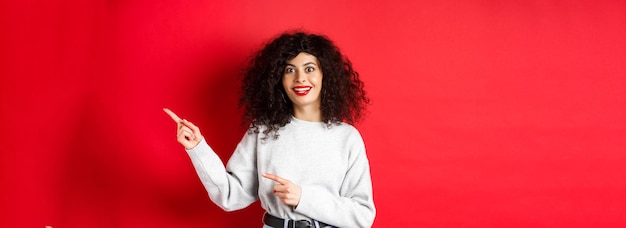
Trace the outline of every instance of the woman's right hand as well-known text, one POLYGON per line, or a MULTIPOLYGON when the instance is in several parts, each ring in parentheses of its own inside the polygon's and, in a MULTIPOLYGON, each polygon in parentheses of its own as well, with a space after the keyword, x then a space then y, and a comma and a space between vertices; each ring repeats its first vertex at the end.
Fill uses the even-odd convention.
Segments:
POLYGON ((202 140, 202 136, 198 127, 186 120, 179 117, 173 112, 166 108, 162 108, 177 124, 177 141, 183 145, 187 149, 191 149, 198 145, 198 143, 202 140))

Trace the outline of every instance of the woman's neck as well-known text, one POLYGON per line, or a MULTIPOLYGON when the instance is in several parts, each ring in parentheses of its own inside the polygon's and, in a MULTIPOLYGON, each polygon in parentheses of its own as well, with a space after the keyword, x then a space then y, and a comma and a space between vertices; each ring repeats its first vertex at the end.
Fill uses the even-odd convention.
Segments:
POLYGON ((301 120, 312 122, 322 122, 322 115, 321 110, 317 107, 310 106, 307 106, 303 107, 294 107, 294 117, 301 120))

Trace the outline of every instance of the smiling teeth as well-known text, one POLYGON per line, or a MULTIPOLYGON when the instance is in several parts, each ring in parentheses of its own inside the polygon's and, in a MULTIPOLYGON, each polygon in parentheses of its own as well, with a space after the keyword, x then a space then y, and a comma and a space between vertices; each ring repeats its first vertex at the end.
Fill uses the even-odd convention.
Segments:
POLYGON ((307 91, 311 89, 310 87, 306 88, 294 88, 294 91, 298 92, 302 92, 307 91))

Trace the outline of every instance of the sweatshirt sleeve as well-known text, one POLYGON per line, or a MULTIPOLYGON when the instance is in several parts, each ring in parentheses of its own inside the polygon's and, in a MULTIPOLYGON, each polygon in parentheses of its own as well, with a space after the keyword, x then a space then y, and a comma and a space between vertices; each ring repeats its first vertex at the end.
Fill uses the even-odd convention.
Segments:
POLYGON ((318 186, 301 186, 302 192, 300 202, 295 211, 299 212, 322 222, 339 227, 371 227, 375 217, 376 211, 373 200, 372 185, 370 173, 369 162, 367 158, 363 141, 358 133, 350 152, 349 163, 343 183, 338 194, 318 186))
POLYGON ((225 167, 220 159, 204 139, 194 148, 186 150, 201 181, 207 191, 210 198, 214 203, 226 211, 231 211, 241 209, 246 207, 258 199, 258 182, 256 165, 255 148, 256 144, 253 136, 246 133, 225 167))

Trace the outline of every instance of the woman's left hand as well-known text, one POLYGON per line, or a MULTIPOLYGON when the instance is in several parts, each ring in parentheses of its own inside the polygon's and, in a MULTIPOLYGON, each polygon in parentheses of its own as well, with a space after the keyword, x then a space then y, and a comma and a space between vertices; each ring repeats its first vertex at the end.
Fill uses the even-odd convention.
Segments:
POLYGON ((273 174, 264 174, 261 176, 274 181, 278 183, 273 186, 273 192, 283 203, 287 205, 296 207, 299 203, 301 195, 301 187, 295 184, 290 181, 273 174))

